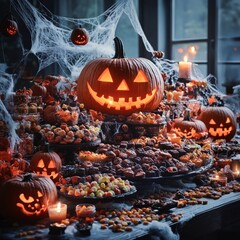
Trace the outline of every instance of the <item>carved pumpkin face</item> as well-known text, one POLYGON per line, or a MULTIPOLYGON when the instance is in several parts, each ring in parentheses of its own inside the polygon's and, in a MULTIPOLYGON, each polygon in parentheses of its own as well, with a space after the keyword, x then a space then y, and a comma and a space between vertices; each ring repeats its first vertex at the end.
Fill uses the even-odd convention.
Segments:
POLYGON ((40 212, 45 212, 47 209, 47 205, 44 204, 42 200, 43 194, 39 191, 36 192, 37 195, 35 196, 27 196, 23 193, 22 192, 19 196, 19 202, 17 202, 16 206, 20 208, 22 212, 26 215, 35 215, 37 216, 42 213, 40 212))
POLYGON ((179 118, 174 120, 173 125, 173 130, 178 136, 182 138, 193 139, 198 139, 203 138, 208 136, 208 131, 206 125, 201 121, 196 119, 190 118, 190 112, 187 112, 186 116, 183 118, 179 118))
POLYGON ((80 28, 75 28, 72 32, 71 37, 71 41, 76 45, 86 45, 88 43, 89 39, 89 35, 86 29, 84 28, 78 27, 80 28))
POLYGON ((13 220, 37 220, 47 216, 47 209, 49 205, 55 203, 57 199, 57 192, 55 184, 48 178, 43 176, 39 176, 35 174, 27 174, 23 175, 19 175, 7 181, 2 185, 1 192, 1 197, 0 202, 1 212, 5 218, 13 220))
POLYGON ((163 80, 161 74, 156 66, 149 60, 142 58, 124 58, 123 55, 118 56, 118 51, 124 51, 116 47, 116 57, 112 59, 97 59, 90 62, 84 67, 78 79, 77 94, 78 92, 78 101, 85 104, 83 105, 87 108, 102 112, 102 113, 127 115, 137 111, 151 111, 157 108, 163 96, 163 80))
POLYGON ((17 34, 18 28, 17 23, 13 20, 9 19, 5 19, 1 24, 1 29, 2 33, 6 36, 13 36, 17 34))
POLYGON ((62 164, 61 158, 60 157, 57 153, 53 152, 45 152, 39 151, 33 155, 30 164, 30 168, 33 172, 34 173, 42 176, 46 176, 50 178, 55 182, 58 180, 59 174, 62 164))
POLYGON ((209 135, 214 139, 226 139, 226 141, 230 141, 234 136, 236 132, 236 128, 237 124, 236 122, 236 118, 233 113, 229 108, 220 106, 222 107, 209 107, 205 108, 201 114, 199 115, 199 119, 203 121, 207 127, 208 129, 209 135))

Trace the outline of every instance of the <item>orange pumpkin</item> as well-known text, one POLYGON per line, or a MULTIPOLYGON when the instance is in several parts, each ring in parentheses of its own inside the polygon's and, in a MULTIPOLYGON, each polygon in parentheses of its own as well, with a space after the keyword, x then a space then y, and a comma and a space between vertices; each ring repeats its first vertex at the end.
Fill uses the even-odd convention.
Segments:
POLYGON ((9 16, 6 16, 3 20, 0 25, 0 29, 3 35, 8 36, 6 37, 10 37, 16 35, 18 31, 18 26, 16 22, 15 20, 14 22, 12 15, 7 15, 9 16))
POLYGON ((70 37, 72 42, 76 45, 86 45, 88 43, 89 39, 89 35, 86 29, 81 27, 82 26, 75 28, 72 32, 70 37))
POLYGON ((178 118, 174 120, 172 129, 178 136, 182 138, 193 139, 198 139, 203 138, 208 136, 208 130, 205 124, 200 120, 194 119, 190 117, 190 111, 186 109, 184 118, 178 118))
POLYGON ((209 134, 214 140, 219 139, 226 139, 224 140, 229 141, 235 136, 237 125, 236 118, 233 112, 228 108, 224 106, 209 106, 211 107, 206 107, 200 114, 197 118, 203 121, 208 129, 209 134))
POLYGON ((44 151, 39 151, 34 154, 31 159, 30 164, 30 170, 34 173, 39 175, 46 176, 50 178, 55 182, 57 182, 59 177, 59 173, 61 169, 62 165, 62 161, 60 157, 57 153, 53 151, 49 151, 49 149, 48 149, 44 151))
POLYGON ((109 114, 118 114, 127 115, 137 111, 152 111, 158 107, 162 99, 163 95, 164 85, 161 73, 155 65, 150 60, 143 58, 124 58, 122 42, 118 37, 114 39, 116 52, 114 58, 111 59, 107 58, 101 58, 90 61, 83 69, 77 81, 77 89, 78 101, 83 104, 87 109, 91 109, 109 114))
POLYGON ((47 217, 47 209, 50 204, 56 203, 57 199, 57 190, 55 185, 52 180, 47 177, 41 176, 34 174, 28 173, 24 175, 19 175, 3 183, 0 192, 1 197, 0 200, 0 208, 2 216, 7 219, 12 220, 26 220, 28 221, 37 220, 41 218, 47 217))

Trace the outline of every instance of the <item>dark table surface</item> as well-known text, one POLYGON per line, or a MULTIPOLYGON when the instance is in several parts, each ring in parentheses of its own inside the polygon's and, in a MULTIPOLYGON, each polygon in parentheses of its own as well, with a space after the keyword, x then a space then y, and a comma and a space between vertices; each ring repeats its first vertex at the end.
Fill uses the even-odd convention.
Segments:
MULTIPOLYGON (((216 239, 212 237, 208 238, 214 233, 219 232, 223 229, 240 221, 240 192, 235 192, 224 195, 218 200, 207 199, 208 203, 205 205, 189 205, 183 208, 174 208, 170 209, 170 213, 178 213, 182 214, 182 218, 176 223, 164 220, 160 221, 158 227, 161 228, 167 225, 171 227, 174 233, 178 233, 181 239, 187 240, 208 239, 216 239)), ((133 227, 133 231, 129 232, 114 233, 109 229, 102 230, 99 223, 94 222, 89 236, 84 236, 80 235, 75 227, 75 223, 69 225, 65 231, 65 234, 57 236, 49 234, 49 228, 47 226, 48 219, 43 219, 43 221, 36 224, 29 224, 7 225, 1 222, 0 229, 0 239, 5 240, 20 239, 18 240, 29 239, 35 240, 40 239, 59 239, 65 240, 69 239, 104 240, 109 239, 120 240, 145 239, 150 239, 148 233, 150 227, 157 221, 154 221, 148 225, 139 224, 133 227), (31 231, 32 230, 35 234, 18 237, 19 233, 31 231)))

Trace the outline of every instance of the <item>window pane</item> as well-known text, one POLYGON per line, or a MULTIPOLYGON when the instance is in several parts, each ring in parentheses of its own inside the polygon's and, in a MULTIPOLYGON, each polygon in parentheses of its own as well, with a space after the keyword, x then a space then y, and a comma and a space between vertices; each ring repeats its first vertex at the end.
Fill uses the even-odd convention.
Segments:
POLYGON ((173 6, 172 10, 173 14, 173 40, 188 39, 208 38, 207 37, 207 15, 208 10, 207 12, 208 7, 207 0, 173 0, 173 6))
POLYGON ((177 44, 173 44, 172 55, 172 57, 173 59, 178 61, 183 60, 183 59, 185 55, 188 56, 188 61, 194 62, 202 61, 206 62, 207 60, 207 43, 201 42, 197 42, 199 43, 193 43, 177 44))
MULTIPOLYGON (((127 15, 125 14, 124 13, 121 17, 117 27, 116 34, 122 41, 124 46, 124 50, 126 55, 126 57, 138 57, 138 35, 135 31, 127 15)), ((138 14, 138 0, 134 0, 134 5, 136 9, 136 10, 138 14)))
POLYGON ((59 4, 59 15, 74 18, 86 18, 95 17, 102 13, 104 11, 103 8, 103 0, 87 0, 89 1, 83 0, 70 0, 72 1, 66 0, 61 0, 61 2, 59 4))
MULTIPOLYGON (((195 66, 200 72, 202 76, 203 74, 203 77, 206 77, 208 74, 207 68, 207 64, 198 64, 195 66)), ((198 73, 198 71, 193 71, 197 73, 193 76, 196 77, 197 77, 198 73)))
POLYGON ((239 68, 240 70, 240 64, 218 64, 218 84, 219 86, 224 92, 231 93, 232 89, 231 89, 232 87, 240 84, 240 73, 239 68))
POLYGON ((225 1, 227 0, 222 0, 220 1, 219 14, 219 33, 220 37, 231 37, 240 36, 240 17, 239 19, 240 11, 240 1, 238 0, 231 0, 225 1))
POLYGON ((218 53, 219 57, 219 61, 227 61, 240 62, 240 41, 229 40, 225 40, 223 41, 219 41, 219 49, 218 53))

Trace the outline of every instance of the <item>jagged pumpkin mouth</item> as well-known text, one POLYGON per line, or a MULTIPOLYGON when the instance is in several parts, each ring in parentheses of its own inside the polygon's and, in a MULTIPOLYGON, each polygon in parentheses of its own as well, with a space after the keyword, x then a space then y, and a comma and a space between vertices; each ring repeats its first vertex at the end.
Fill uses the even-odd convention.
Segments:
POLYGON ((228 128, 217 128, 215 129, 211 127, 212 128, 208 128, 210 129, 208 130, 211 135, 215 137, 217 136, 221 137, 223 136, 227 136, 231 133, 233 129, 232 126, 228 128))
POLYGON ((33 171, 34 173, 40 175, 49 177, 53 179, 57 178, 59 174, 58 172, 48 170, 48 171, 43 170, 41 171, 33 171), (48 173, 51 172, 50 174, 48 173))
POLYGON ((101 106, 105 106, 107 108, 114 108, 115 110, 126 109, 124 110, 129 110, 135 107, 136 109, 140 109, 143 105, 145 105, 149 103, 153 100, 155 95, 157 91, 157 89, 153 89, 150 94, 146 94, 146 95, 144 98, 140 97, 136 97, 136 100, 133 100, 133 97, 129 97, 128 99, 124 97, 118 98, 118 100, 113 100, 115 99, 111 96, 107 97, 107 98, 102 95, 101 97, 97 96, 97 92, 94 91, 89 84, 88 82, 87 84, 88 90, 90 94, 96 102, 98 102, 101 106))
POLYGON ((26 215, 39 215, 42 213, 40 212, 45 212, 47 210, 47 206, 43 204, 39 210, 34 207, 32 207, 32 211, 28 211, 25 207, 24 204, 20 203, 15 204, 20 208, 21 208, 22 212, 26 215))

